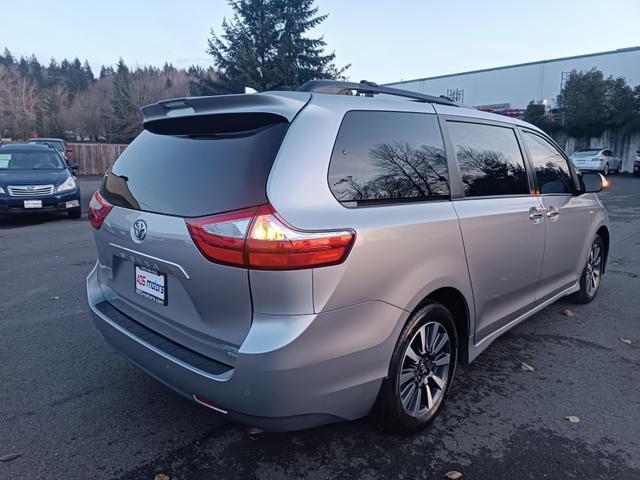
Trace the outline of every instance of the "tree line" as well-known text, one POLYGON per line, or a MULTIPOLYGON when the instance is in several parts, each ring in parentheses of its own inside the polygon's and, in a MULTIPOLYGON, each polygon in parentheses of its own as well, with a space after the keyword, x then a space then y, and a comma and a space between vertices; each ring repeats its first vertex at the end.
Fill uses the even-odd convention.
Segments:
POLYGON ((229 0, 233 13, 232 18, 223 20, 220 32, 211 30, 207 51, 212 56, 213 66, 205 68, 196 65, 183 70, 167 63, 161 68, 149 66, 129 68, 121 58, 115 66, 103 66, 96 77, 87 60, 82 62, 78 59, 57 61, 53 58, 48 65, 41 64, 35 56, 15 58, 7 48, 0 55, 0 136, 24 139, 35 136, 46 137, 61 137, 80 141, 130 142, 141 130, 140 107, 163 99, 192 95, 243 93, 246 86, 261 91, 274 89, 292 90, 309 80, 320 78, 342 78, 348 66, 338 68, 334 63, 335 53, 326 51, 326 44, 322 37, 314 38, 307 33, 321 24, 328 16, 319 14, 314 0, 229 0))
POLYGON ((41 64, 34 56, 15 58, 7 48, 0 56, 0 135, 22 140, 34 136, 68 138, 74 140, 120 142, 129 142, 140 130, 138 107, 165 98, 188 95, 189 91, 189 73, 168 64, 161 68, 147 66, 129 69, 122 59, 113 67, 102 67, 97 78, 86 60, 83 64, 77 57, 71 61, 64 59, 59 63, 53 58, 47 66, 41 64))
POLYGON ((541 103, 530 102, 525 113, 525 120, 552 134, 563 131, 573 137, 582 138, 599 136, 606 129, 622 129, 627 132, 640 130, 640 85, 631 88, 623 77, 605 77, 602 71, 595 68, 587 71, 571 71, 557 98, 555 107, 550 109, 541 103))

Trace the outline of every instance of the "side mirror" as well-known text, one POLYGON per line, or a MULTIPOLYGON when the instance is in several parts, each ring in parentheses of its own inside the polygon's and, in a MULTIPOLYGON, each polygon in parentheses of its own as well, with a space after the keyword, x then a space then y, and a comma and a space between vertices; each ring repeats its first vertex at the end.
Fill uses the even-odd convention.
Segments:
POLYGON ((598 173, 585 172, 581 174, 582 191, 585 193, 596 193, 601 191, 609 186, 608 181, 602 174, 598 173))
POLYGON ((75 172, 75 171, 79 170, 80 167, 78 163, 69 163, 68 165, 69 169, 75 172))

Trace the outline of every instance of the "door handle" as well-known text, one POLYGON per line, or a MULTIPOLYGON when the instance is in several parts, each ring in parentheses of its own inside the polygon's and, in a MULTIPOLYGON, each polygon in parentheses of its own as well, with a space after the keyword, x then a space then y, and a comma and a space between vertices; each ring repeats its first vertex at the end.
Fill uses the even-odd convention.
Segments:
POLYGON ((543 220, 544 215, 543 213, 543 209, 535 207, 531 207, 529 210, 529 217, 531 221, 535 224, 540 224, 543 220))
POLYGON ((557 220, 559 216, 559 211, 556 207, 552 206, 548 209, 546 214, 550 221, 557 221, 557 220))

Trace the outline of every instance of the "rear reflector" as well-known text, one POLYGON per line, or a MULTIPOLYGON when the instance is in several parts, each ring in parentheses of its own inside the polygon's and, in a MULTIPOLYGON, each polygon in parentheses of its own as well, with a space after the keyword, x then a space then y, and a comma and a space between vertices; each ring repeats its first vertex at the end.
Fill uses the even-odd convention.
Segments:
POLYGON ((103 197, 96 191, 93 195, 89 204, 89 208, 88 217, 91 226, 97 230, 100 229, 106 217, 113 207, 113 206, 103 199, 103 197))
POLYGON ((289 225, 279 217, 271 205, 266 205, 259 207, 203 218, 186 220, 189 231, 195 243, 206 258, 214 262, 254 269, 273 270, 292 270, 340 264, 347 258, 355 238, 355 234, 352 230, 332 231, 300 231, 289 225))
POLYGON ((223 409, 215 403, 199 395, 194 394, 193 397, 195 401, 207 407, 217 411, 221 413, 227 414, 228 412, 227 411, 223 409))

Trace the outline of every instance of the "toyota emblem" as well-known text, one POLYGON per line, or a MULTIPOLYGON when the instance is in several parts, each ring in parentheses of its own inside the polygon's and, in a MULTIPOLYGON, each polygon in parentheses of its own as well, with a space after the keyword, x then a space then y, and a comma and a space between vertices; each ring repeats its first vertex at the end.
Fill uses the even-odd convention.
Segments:
POLYGON ((139 219, 133 224, 132 229, 132 235, 133 239, 137 242, 141 242, 145 239, 147 231, 147 226, 145 221, 139 219))

